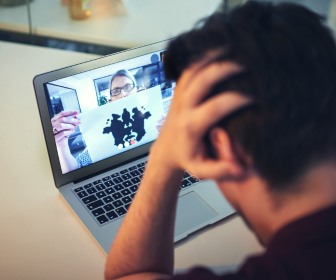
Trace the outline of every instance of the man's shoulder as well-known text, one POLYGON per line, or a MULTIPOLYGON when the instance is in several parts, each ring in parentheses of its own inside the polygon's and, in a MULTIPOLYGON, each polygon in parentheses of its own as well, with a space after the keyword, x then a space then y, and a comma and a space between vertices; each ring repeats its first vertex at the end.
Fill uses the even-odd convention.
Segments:
POLYGON ((201 280, 205 279, 210 280, 250 280, 254 279, 261 280, 284 279, 288 280, 309 279, 322 279, 327 280, 336 279, 336 271, 335 267, 336 253, 336 225, 335 221, 336 213, 336 206, 320 211, 298 220, 286 226, 274 235, 267 250, 263 254, 248 258, 238 270, 234 273, 218 275, 206 268, 197 267, 191 270, 186 274, 173 277, 174 280, 183 280, 190 279, 201 280))

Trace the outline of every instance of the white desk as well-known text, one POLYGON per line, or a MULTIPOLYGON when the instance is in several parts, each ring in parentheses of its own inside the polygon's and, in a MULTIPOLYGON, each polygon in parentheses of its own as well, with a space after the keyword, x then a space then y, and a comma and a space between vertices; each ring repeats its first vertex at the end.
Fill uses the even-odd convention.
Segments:
MULTIPOLYGON (((105 254, 63 200, 54 186, 36 104, 32 81, 36 74, 94 58, 96 56, 65 51, 5 43, 0 41, 0 101, 0 133, 1 137, 0 154, 1 193, 0 214, 0 278, 8 280, 16 279, 39 280, 103 279, 105 254)), ((247 254, 261 250, 253 235, 245 228, 240 218, 235 217, 193 237, 176 248, 176 268, 181 269, 201 263, 214 267, 235 265, 241 262, 247 254)))
MULTIPOLYGON (((35 0, 30 4, 32 19, 32 33, 36 35, 51 37, 68 40, 91 43, 124 48, 128 48, 146 44, 170 38, 178 34, 191 28, 199 19, 209 15, 216 10, 221 1, 219 0, 175 0, 92 0, 92 17, 81 21, 73 20, 69 17, 67 6, 62 6, 59 0, 35 0)), ((28 33, 28 25, 27 8, 24 6, 16 7, 0 7, 0 29, 24 33, 28 33)))

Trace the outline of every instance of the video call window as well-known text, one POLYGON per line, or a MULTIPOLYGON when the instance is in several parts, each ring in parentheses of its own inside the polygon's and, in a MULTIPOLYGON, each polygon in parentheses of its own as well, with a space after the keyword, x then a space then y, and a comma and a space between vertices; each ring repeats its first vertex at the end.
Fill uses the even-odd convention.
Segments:
MULTIPOLYGON (((158 135, 157 126, 158 122, 168 111, 173 93, 175 83, 166 80, 163 67, 164 52, 158 52, 153 54, 149 54, 116 64, 109 65, 50 82, 45 84, 49 110, 50 118, 56 118, 61 111, 78 111, 78 117, 81 121, 79 125, 68 138, 68 146, 71 155, 78 163, 77 169, 108 157, 115 153, 119 153, 126 149, 144 144, 154 140, 158 135), (112 99, 110 93, 111 77, 120 70, 125 70, 136 82, 136 91, 130 95, 123 98, 112 99), (144 110, 143 114, 146 118, 142 121, 146 125, 141 132, 137 126, 126 128, 131 130, 127 139, 123 139, 122 143, 116 145, 117 136, 119 132, 115 131, 115 125, 130 118, 135 122, 134 115, 135 109, 144 110), (142 102, 146 101, 147 106, 132 105, 135 101, 142 102), (121 107, 128 107, 119 113, 121 107), (118 99, 119 107, 114 103, 118 99), (104 145, 99 145, 99 141, 104 142, 104 145), (127 119, 125 113, 129 113, 129 117, 127 119), (97 126, 105 125, 102 129, 97 126), (112 129, 110 134, 108 129, 112 129)), ((60 159, 66 159, 62 153, 62 149, 58 149, 60 159)), ((67 173, 63 169, 61 162, 62 172, 67 173)))
MULTIPOLYGON (((137 84, 137 92, 147 89, 160 85, 162 90, 163 90, 162 97, 164 99, 172 96, 172 83, 166 83, 164 74, 163 69, 163 64, 161 61, 154 63, 127 70, 134 76, 137 84)), ((98 78, 94 80, 95 90, 96 88, 97 101, 99 106, 106 104, 110 98, 110 84, 113 73, 107 76, 98 78)))

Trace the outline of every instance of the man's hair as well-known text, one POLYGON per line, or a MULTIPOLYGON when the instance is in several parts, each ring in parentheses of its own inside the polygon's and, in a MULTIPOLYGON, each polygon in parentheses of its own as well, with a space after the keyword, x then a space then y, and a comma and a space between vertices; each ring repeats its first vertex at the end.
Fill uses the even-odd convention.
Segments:
POLYGON ((135 87, 137 87, 137 83, 135 78, 128 70, 123 69, 119 70, 115 73, 112 76, 110 82, 110 87, 113 81, 116 77, 126 77, 130 79, 133 83, 135 87))
POLYGON ((325 160, 335 160, 336 153, 336 48, 332 33, 323 23, 320 16, 304 7, 295 4, 285 3, 275 5, 250 1, 228 13, 217 12, 205 20, 202 25, 174 39, 169 45, 165 57, 165 69, 167 78, 177 81, 185 68, 204 57, 209 50, 222 50, 223 54, 216 60, 232 60, 243 66, 244 71, 228 80, 215 86, 214 93, 226 90, 236 90, 254 99, 253 105, 239 111, 217 124, 224 127, 239 150, 252 159, 253 168, 265 179, 274 190, 281 190, 298 178, 311 166, 325 160))

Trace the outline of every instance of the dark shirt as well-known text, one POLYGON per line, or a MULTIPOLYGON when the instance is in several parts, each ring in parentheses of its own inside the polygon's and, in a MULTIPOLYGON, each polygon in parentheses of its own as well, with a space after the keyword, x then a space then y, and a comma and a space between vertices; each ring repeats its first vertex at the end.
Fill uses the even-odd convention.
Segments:
POLYGON ((178 280, 194 279, 201 280, 253 280, 276 280, 284 279, 297 280, 303 279, 316 280, 336 280, 336 206, 332 207, 302 218, 287 225, 277 232, 271 240, 267 249, 262 255, 248 258, 246 261, 236 273, 219 276, 204 268, 194 268, 187 274, 175 276, 171 279, 178 280))

